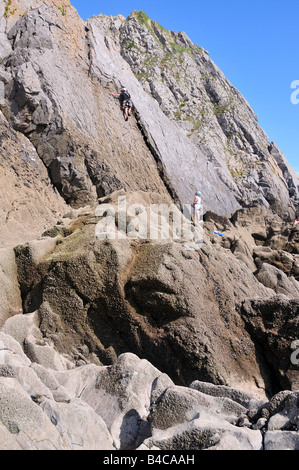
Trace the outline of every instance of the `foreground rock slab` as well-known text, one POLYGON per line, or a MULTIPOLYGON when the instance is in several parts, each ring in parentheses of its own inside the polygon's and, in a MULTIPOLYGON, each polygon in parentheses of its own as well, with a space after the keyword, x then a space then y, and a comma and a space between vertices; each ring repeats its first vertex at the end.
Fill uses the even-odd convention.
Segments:
POLYGON ((131 353, 124 353, 110 366, 101 366, 91 363, 77 367, 70 357, 59 354, 48 340, 43 339, 38 326, 38 317, 36 313, 26 315, 17 315, 6 322, 0 332, 0 450, 137 450, 141 451, 158 450, 254 450, 299 449, 299 425, 298 392, 282 391, 269 401, 263 401, 252 395, 236 389, 196 381, 189 387, 178 386, 165 374, 161 372, 149 362, 131 353), (50 363, 44 360, 47 355, 52 358, 50 363))

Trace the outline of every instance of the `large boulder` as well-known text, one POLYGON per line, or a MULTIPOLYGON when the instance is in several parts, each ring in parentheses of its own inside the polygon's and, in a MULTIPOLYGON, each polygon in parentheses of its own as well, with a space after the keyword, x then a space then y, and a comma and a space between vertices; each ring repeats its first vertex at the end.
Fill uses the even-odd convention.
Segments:
POLYGON ((175 385, 172 380, 149 362, 131 353, 121 354, 111 366, 103 366, 85 361, 77 367, 74 360, 58 353, 49 339, 42 340, 37 312, 7 320, 0 332, 0 420, 1 450, 168 450, 225 450, 298 449, 298 392, 285 391, 275 395, 269 401, 238 389, 196 381, 189 388, 175 385), (60 362, 60 366, 45 363, 43 354, 37 355, 32 362, 31 351, 26 347, 29 340, 47 353, 52 349, 52 356, 56 355, 60 362))
POLYGON ((245 300, 241 308, 241 315, 244 320, 247 330, 257 346, 256 351, 256 355, 261 364, 267 364, 267 369, 273 373, 272 380, 277 382, 280 390, 289 389, 294 391, 298 389, 299 383, 298 365, 292 362, 292 346, 298 339, 299 302, 298 298, 288 299, 284 294, 280 294, 270 299, 249 299, 245 300))
MULTIPOLYGON (((181 385, 188 385, 197 379, 230 386, 238 385, 249 391, 265 393, 274 393, 266 367, 260 372, 260 364, 255 359, 255 345, 245 326, 246 322, 237 309, 248 297, 267 298, 275 296, 275 291, 264 286, 254 276, 251 269, 245 263, 241 263, 232 252, 214 244, 205 236, 200 244, 201 250, 196 249, 182 239, 152 240, 148 238, 131 238, 132 219, 127 220, 127 233, 117 229, 122 223, 122 211, 117 204, 121 193, 116 193, 100 201, 99 211, 92 210, 74 220, 68 218, 59 231, 52 230, 52 244, 49 240, 49 231, 39 242, 17 246, 15 250, 24 307, 27 313, 37 310, 43 335, 51 340, 61 353, 70 354, 80 364, 81 360, 95 358, 105 365, 111 365, 120 354, 130 351, 147 359, 181 385), (114 227, 114 239, 96 238, 101 224, 109 219, 109 231, 114 227), (106 206, 110 212, 106 219, 106 206)), ((160 194, 137 193, 127 193, 127 203, 146 211, 152 203, 161 203, 160 194)))

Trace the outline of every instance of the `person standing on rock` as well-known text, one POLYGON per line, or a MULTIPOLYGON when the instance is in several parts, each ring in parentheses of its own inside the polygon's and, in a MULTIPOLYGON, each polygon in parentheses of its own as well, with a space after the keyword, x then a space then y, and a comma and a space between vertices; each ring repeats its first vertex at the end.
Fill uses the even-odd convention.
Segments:
POLYGON ((201 202, 201 195, 200 191, 196 191, 193 203, 192 202, 193 216, 193 222, 195 223, 199 223, 200 221, 201 202))
POLYGON ((122 88, 121 91, 121 93, 117 94, 113 94, 113 96, 119 98, 120 102, 121 109, 123 110, 125 116, 125 120, 128 120, 128 118, 131 114, 132 113, 133 103, 131 99, 131 97, 127 89, 126 88, 122 88))

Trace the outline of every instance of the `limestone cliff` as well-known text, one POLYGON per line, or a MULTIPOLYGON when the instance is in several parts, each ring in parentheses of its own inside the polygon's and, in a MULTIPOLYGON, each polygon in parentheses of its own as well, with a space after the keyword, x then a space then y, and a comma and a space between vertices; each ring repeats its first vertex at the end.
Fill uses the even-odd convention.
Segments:
POLYGON ((182 203, 190 202, 196 188, 202 189, 204 209, 228 215, 246 204, 261 203, 283 214, 287 211, 293 217, 298 193, 298 179, 275 144, 270 144, 265 134, 259 126, 255 115, 239 92, 235 90, 201 48, 193 45, 186 35, 166 31, 143 14, 135 12, 126 20, 122 17, 108 18, 101 16, 93 18, 85 24, 68 2, 19 2, 12 0, 0 23, 5 46, 2 52, 2 80, 5 85, 5 99, 2 111, 15 130, 23 133, 32 143, 47 169, 54 185, 65 200, 76 207, 96 201, 96 196, 103 196, 117 189, 166 191, 182 203), (121 84, 128 87, 134 100, 135 118, 125 125, 112 92, 117 92, 121 84))
MULTIPOLYGON (((216 173, 242 206, 256 202, 283 213, 287 211, 293 215, 291 202, 298 205, 298 177, 288 164, 286 159, 274 143, 269 141, 268 137, 258 123, 258 118, 240 93, 227 79, 210 58, 208 52, 191 41, 184 32, 168 31, 141 11, 135 11, 128 18, 99 16, 92 19, 90 23, 101 27, 105 34, 112 36, 122 56, 127 62, 147 93, 157 101, 161 109, 172 122, 176 122, 186 135, 200 150, 206 161, 212 164, 216 173)), ((202 165, 194 165, 194 173, 202 173, 202 165)), ((206 202, 212 196, 209 192, 206 196, 206 202)))

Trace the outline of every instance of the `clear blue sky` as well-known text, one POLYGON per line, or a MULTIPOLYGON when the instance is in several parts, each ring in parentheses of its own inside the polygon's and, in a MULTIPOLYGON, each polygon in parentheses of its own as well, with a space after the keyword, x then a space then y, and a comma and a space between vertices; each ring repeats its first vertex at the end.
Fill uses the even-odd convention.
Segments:
POLYGON ((293 168, 299 173, 299 104, 292 104, 291 96, 294 92, 298 102, 299 94, 291 86, 292 82, 299 80, 298 56, 299 42, 299 0, 128 0, 124 1, 116 0, 71 0, 72 4, 84 20, 96 14, 114 15, 121 14, 126 17, 134 10, 142 10, 167 29, 177 31, 184 31, 194 43, 208 50, 212 59, 236 88, 242 93, 258 116, 260 124, 267 134, 270 141, 274 141, 283 152, 293 168))

